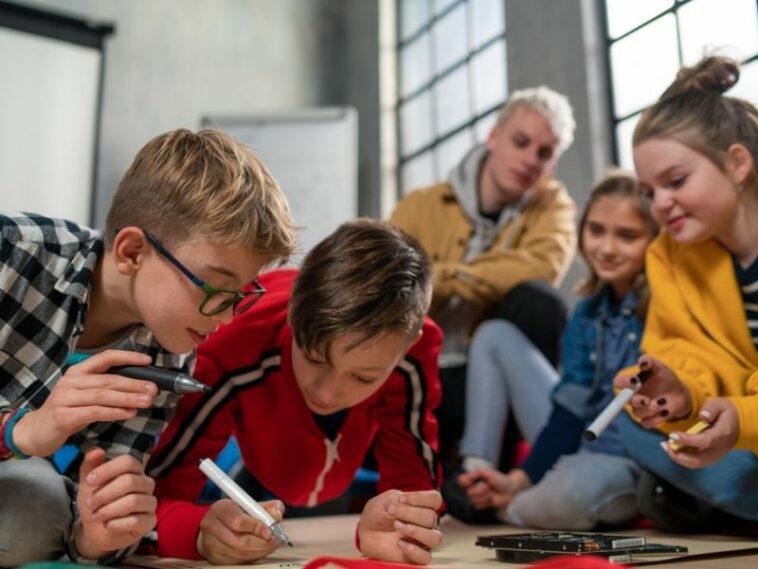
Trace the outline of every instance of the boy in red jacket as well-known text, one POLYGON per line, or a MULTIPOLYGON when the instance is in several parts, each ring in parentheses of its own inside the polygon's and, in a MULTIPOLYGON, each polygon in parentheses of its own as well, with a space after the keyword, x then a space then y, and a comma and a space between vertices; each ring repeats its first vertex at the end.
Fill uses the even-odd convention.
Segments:
MULTIPOLYGON (((162 437, 147 470, 156 478, 157 512, 157 553, 164 556, 207 559, 220 564, 251 562, 269 555, 279 544, 265 525, 250 517, 227 498, 210 505, 195 505, 206 479, 197 467, 199 458, 216 456, 232 434, 237 438, 246 468, 263 487, 289 505, 312 507, 341 495, 349 486, 373 441, 379 470, 379 495, 367 502, 357 528, 356 541, 363 554, 383 560, 424 564, 431 560, 431 549, 442 541, 435 524, 442 501, 438 492, 437 425, 432 412, 441 397, 436 363, 442 334, 431 321, 423 319, 430 301, 431 271, 428 259, 415 240, 390 225, 365 218, 344 224, 311 251, 299 271, 273 271, 259 280, 267 292, 253 308, 217 332, 199 348, 195 377, 213 387, 211 394, 184 396, 174 420, 162 437)), ((284 508, 277 500, 265 505, 278 521, 284 508)))

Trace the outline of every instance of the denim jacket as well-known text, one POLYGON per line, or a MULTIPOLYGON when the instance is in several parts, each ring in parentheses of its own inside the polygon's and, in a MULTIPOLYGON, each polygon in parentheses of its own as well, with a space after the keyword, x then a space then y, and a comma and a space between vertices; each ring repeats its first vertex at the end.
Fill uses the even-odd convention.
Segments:
MULTIPOLYGON (((619 303, 610 288, 606 286, 596 294, 581 301, 577 306, 565 329, 562 340, 561 379, 552 394, 554 404, 559 405, 588 424, 604 409, 614 396, 612 381, 618 371, 623 368, 635 364, 640 354, 640 342, 644 323, 636 316, 637 298, 631 291, 619 303)), ((589 444, 583 441, 582 446, 593 451, 624 456, 616 419, 604 432, 598 440, 589 444)))

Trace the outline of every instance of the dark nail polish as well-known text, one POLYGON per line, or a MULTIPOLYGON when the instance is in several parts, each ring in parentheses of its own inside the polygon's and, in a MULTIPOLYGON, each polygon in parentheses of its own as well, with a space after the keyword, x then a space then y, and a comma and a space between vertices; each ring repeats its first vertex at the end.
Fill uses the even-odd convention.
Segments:
POLYGON ((657 402, 658 405, 665 405, 666 403, 666 399, 663 397, 662 397, 658 399, 657 402))
POLYGON ((668 416, 669 412, 669 411, 665 409, 660 412, 661 416, 664 417, 668 416))
POLYGON ((633 385, 637 385, 639 382, 638 378, 635 376, 634 376, 630 378, 630 383, 633 385))

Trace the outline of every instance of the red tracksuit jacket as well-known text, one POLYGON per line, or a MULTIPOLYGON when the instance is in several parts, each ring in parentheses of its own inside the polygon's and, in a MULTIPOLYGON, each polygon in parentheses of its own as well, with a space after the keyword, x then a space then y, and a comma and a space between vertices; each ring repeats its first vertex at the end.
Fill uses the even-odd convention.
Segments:
POLYGON ((199 558, 195 545, 199 524, 209 507, 194 504, 207 480, 198 468, 198 459, 217 456, 232 434, 237 438, 245 466, 262 485, 285 502, 300 506, 313 506, 338 497, 349 487, 373 440, 380 477, 378 491, 438 489, 441 475, 437 457, 437 423, 432 413, 441 396, 437 364, 442 332, 431 320, 425 320, 422 337, 410 350, 382 387, 367 400, 350 409, 334 441, 330 440, 316 423, 299 390, 291 366, 292 332, 287 323, 287 307, 296 271, 284 270, 264 274, 260 279, 267 292, 255 306, 218 331, 199 347, 194 377, 213 387, 212 393, 183 396, 174 419, 162 435, 148 466, 148 473, 156 479, 157 513, 157 553, 162 556, 199 558))

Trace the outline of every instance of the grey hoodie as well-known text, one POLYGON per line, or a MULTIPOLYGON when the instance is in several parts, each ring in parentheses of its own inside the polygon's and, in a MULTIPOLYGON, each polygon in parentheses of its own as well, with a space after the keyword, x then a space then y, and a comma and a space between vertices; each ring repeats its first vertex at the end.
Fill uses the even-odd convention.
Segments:
MULTIPOLYGON (((480 144, 471 149, 451 172, 448 181, 457 200, 471 223, 471 232, 462 261, 469 262, 490 248, 506 224, 517 217, 528 202, 533 192, 528 191, 517 204, 506 207, 500 212, 497 223, 481 214, 479 208, 478 183, 481 167, 488 154, 485 144, 480 144)), ((439 362, 441 367, 449 367, 463 364, 467 361, 468 333, 481 312, 481 306, 477 306, 456 296, 451 298, 436 310, 433 316, 445 333, 439 362)), ((504 246, 508 247, 509 239, 504 246)))

